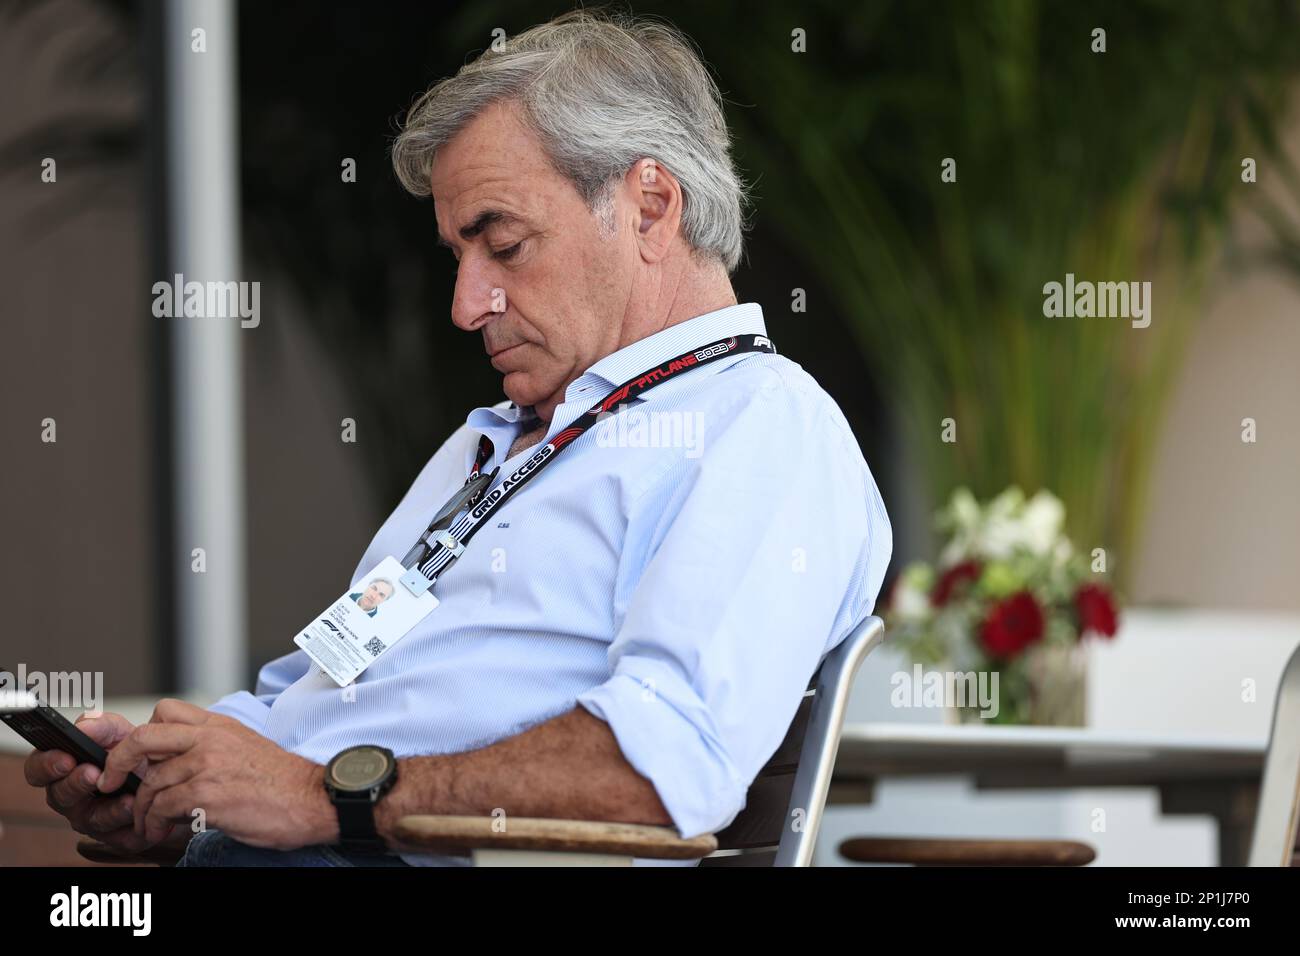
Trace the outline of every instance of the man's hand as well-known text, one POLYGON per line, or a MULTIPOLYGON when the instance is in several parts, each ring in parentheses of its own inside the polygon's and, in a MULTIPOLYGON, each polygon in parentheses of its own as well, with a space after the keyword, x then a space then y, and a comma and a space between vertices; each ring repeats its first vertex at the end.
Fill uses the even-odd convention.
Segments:
POLYGON ((337 815, 323 787, 324 767, 285 750, 238 721, 174 699, 164 699, 156 707, 150 723, 129 731, 112 750, 98 784, 100 791, 110 791, 121 784, 127 772, 145 764, 133 809, 134 833, 145 842, 162 840, 173 823, 191 824, 195 810, 202 810, 205 825, 215 827, 247 845, 284 850, 337 841, 337 815))
MULTIPOLYGON (((63 751, 33 751, 24 764, 25 779, 30 785, 45 788, 47 805, 68 819, 74 830, 123 851, 140 852, 164 840, 171 828, 162 828, 153 839, 138 834, 132 824, 132 810, 136 797, 128 794, 108 797, 96 786, 102 775, 99 768, 89 763, 77 764, 74 757, 63 751)), ((105 713, 97 717, 81 716, 76 722, 78 729, 112 753, 118 744, 134 730, 133 725, 124 717, 115 713, 105 713)), ((147 760, 138 760, 127 766, 142 777, 147 768, 147 760)))

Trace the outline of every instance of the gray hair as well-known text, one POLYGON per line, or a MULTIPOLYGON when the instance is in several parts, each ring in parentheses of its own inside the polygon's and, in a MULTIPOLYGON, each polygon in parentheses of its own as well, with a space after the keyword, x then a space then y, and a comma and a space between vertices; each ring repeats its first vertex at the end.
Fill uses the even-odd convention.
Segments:
POLYGON ((590 210, 609 226, 615 184, 639 159, 652 158, 679 181, 683 194, 682 229, 685 240, 697 255, 715 257, 732 273, 742 256, 747 187, 734 168, 720 90, 689 40, 672 26, 656 21, 576 10, 528 30, 463 66, 455 76, 441 80, 414 103, 392 148, 393 168, 405 188, 416 196, 428 196, 433 155, 486 107, 499 100, 517 101, 556 171, 572 182, 590 210))

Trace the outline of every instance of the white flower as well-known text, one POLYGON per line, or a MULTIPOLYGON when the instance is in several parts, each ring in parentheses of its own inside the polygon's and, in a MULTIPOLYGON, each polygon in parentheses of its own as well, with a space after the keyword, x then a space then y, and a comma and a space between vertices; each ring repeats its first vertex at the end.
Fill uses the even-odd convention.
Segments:
POLYGON ((1010 486, 988 503, 986 514, 986 519, 999 518, 1009 518, 1020 513, 1024 503, 1024 494, 1018 486, 1010 486))
POLYGON ((971 531, 970 549, 979 557, 997 559, 1008 558, 1022 537, 1018 527, 1017 516, 1023 502, 1023 495, 1019 488, 1013 486, 1006 489, 985 506, 982 514, 971 531))
POLYGON ((955 532, 959 535, 969 535, 974 533, 981 519, 981 508, 969 489, 962 487, 953 492, 949 507, 949 517, 955 532))
POLYGON ((891 596, 890 613, 900 622, 914 622, 926 620, 932 612, 929 597, 929 593, 933 585, 933 572, 926 564, 918 562, 906 567, 900 577, 891 596))
POLYGON ((921 620, 928 616, 930 609, 929 599, 926 593, 916 589, 900 586, 895 602, 893 610, 899 620, 904 622, 921 620))
POLYGON ((1022 523, 1013 517, 999 515, 988 517, 979 535, 977 551, 986 557, 994 559, 1004 559, 1010 557, 1017 546, 1022 543, 1024 535, 1022 523))
POLYGON ((1035 556, 1045 557, 1050 554, 1061 534, 1065 515, 1065 509, 1061 501, 1045 489, 1036 493, 1023 510, 1023 515, 1020 524, 1020 543, 1035 556))
POLYGON ((942 550, 940 554, 940 566, 946 568, 965 560, 970 554, 970 542, 963 538, 953 538, 942 550))
POLYGON ((951 538, 940 554, 940 567, 947 567, 971 557, 978 544, 978 539, 983 518, 982 508, 968 488, 963 487, 954 491, 947 507, 939 514, 939 527, 951 533, 951 538))
POLYGON ((968 558, 1006 560, 1021 550, 1040 558, 1059 557, 1058 545, 1062 538, 1065 510, 1061 501, 1048 491, 1040 490, 1028 502, 1020 488, 1011 485, 982 508, 966 488, 956 490, 941 520, 953 536, 941 553, 941 566, 946 567, 968 558))

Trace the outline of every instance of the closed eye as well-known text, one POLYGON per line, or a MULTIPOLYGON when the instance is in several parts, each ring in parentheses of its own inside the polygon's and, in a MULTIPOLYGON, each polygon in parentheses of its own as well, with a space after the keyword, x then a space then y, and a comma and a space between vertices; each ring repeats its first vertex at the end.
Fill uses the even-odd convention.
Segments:
POLYGON ((504 261, 508 261, 516 257, 520 250, 522 245, 522 239, 521 241, 505 249, 493 253, 493 258, 504 261))

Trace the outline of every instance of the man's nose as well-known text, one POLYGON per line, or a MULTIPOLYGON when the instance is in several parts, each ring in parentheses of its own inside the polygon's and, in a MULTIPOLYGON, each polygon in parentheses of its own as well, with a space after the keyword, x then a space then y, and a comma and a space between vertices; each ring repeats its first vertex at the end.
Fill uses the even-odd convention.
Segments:
POLYGON ((468 261, 468 257, 461 264, 457 275, 452 306, 452 320, 455 325, 465 331, 477 331, 496 314, 504 311, 505 293, 488 273, 492 271, 476 263, 468 261))

